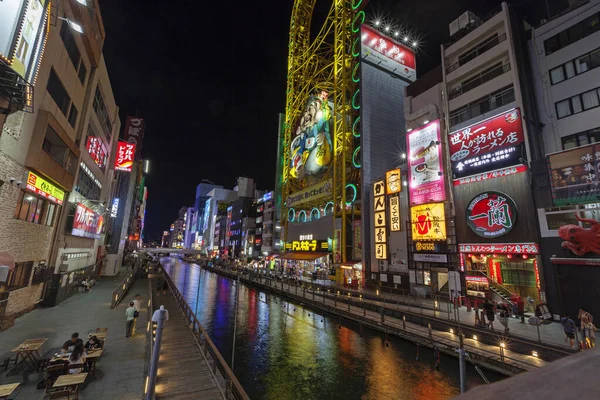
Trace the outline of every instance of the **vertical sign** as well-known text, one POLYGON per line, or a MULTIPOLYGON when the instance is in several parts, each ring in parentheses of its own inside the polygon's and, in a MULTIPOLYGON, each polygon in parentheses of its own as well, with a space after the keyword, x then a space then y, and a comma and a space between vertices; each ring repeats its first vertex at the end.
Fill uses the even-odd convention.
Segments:
POLYGON ((401 231, 400 212, 399 195, 394 195, 389 198, 390 207, 389 205, 390 219, 390 231, 401 231))
POLYGON ((387 243, 386 220, 385 206, 386 202, 385 195, 385 180, 381 180, 374 183, 373 192, 374 229, 375 255, 377 259, 387 259, 387 243))
POLYGON ((135 117, 128 116, 127 118, 124 130, 124 140, 129 143, 135 145, 137 149, 136 159, 139 159, 141 152, 141 148, 143 137, 144 137, 145 123, 144 119, 135 117))
POLYGON ((386 192, 388 195, 398 193, 401 191, 401 173, 400 169, 394 169, 386 173, 386 192))
POLYGON ((362 254, 362 248, 361 221, 360 219, 354 220, 353 225, 353 260, 361 260, 362 254))
POLYGON ((131 172, 132 169, 136 145, 125 142, 120 141, 118 142, 117 151, 114 167, 115 170, 120 171, 131 172))

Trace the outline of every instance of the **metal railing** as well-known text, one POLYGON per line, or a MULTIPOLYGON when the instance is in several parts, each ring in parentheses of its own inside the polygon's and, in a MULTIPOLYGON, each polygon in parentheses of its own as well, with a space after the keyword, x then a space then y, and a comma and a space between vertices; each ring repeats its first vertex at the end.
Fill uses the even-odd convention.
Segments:
POLYGON ((489 81, 511 70, 510 63, 501 64, 481 72, 475 76, 464 82, 459 86, 456 87, 449 92, 448 97, 451 100, 475 88, 480 86, 489 81))
MULTIPOLYGON (((490 334, 498 336, 503 330, 493 331, 483 328, 476 327, 473 320, 460 320, 460 315, 455 313, 455 305, 449 299, 434 295, 429 297, 421 296, 416 296, 408 292, 403 295, 394 294, 388 296, 381 290, 375 294, 357 291, 347 288, 329 287, 303 281, 297 282, 291 279, 279 278, 272 276, 257 274, 247 269, 230 266, 213 267, 208 268, 220 269, 226 273, 234 273, 241 272, 247 276, 247 280, 251 281, 284 291, 283 285, 289 285, 290 292, 294 290, 302 296, 303 292, 330 300, 337 299, 342 302, 359 301, 363 303, 378 305, 390 310, 418 316, 423 320, 427 319, 457 326, 474 331, 481 335, 490 334)), ((567 355, 572 353, 565 347, 565 343, 546 338, 538 325, 533 336, 520 335, 511 331, 503 336, 514 345, 530 346, 536 344, 542 348, 546 346, 557 354, 567 355)), ((509 317, 509 321, 517 323, 518 319, 509 317)))
POLYGON ((494 93, 485 96, 458 109, 454 110, 450 113, 450 130, 452 131, 456 125, 460 124, 470 119, 474 118, 503 106, 512 102, 515 100, 514 88, 511 84, 510 86, 494 93))
POLYGON ((206 361, 212 372, 219 387, 226 399, 249 400, 249 397, 220 353, 198 320, 193 310, 188 304, 182 294, 165 271, 163 275, 172 291, 179 308, 183 314, 199 346, 206 361))
MULTIPOLYGON (((307 306, 325 309, 330 313, 358 321, 361 325, 384 326, 387 333, 394 334, 428 346, 436 345, 445 349, 447 353, 453 353, 455 349, 463 348, 469 353, 471 358, 480 362, 485 361, 494 364, 497 370, 513 374, 519 370, 539 368, 541 364, 536 357, 526 358, 525 354, 512 349, 521 346, 530 346, 531 344, 500 333, 493 333, 493 339, 485 341, 477 330, 473 330, 471 326, 455 321, 444 322, 450 328, 447 333, 441 330, 434 316, 424 315, 416 310, 391 310, 402 314, 398 321, 393 322, 388 318, 384 318, 389 313, 381 313, 381 319, 368 316, 366 305, 373 304, 368 302, 365 297, 353 297, 350 292, 334 290, 328 292, 316 290, 308 285, 296 285, 279 280, 229 268, 209 267, 208 269, 220 270, 234 277, 241 273, 244 277, 243 281, 258 283, 291 294, 295 294, 302 297, 307 306), (511 357, 510 351, 518 354, 519 358, 511 357), (418 326, 407 325, 407 320, 418 326), (424 331, 422 327, 426 327, 428 331, 424 331), (464 335, 469 332, 469 336, 464 335), (475 331, 476 335, 471 334, 475 331)), ((548 348, 548 350, 560 352, 563 357, 572 353, 548 348)), ((396 304, 388 303, 391 307, 396 304)), ((538 350, 544 347, 538 346, 538 350)), ((370 314, 374 311, 369 309, 370 314)))
POLYGON ((446 49, 464 37, 472 31, 484 23, 489 20, 502 11, 502 4, 493 9, 485 15, 461 30, 452 36, 448 42, 443 45, 446 49))
POLYGON ((130 272, 113 292, 111 302, 111 308, 116 307, 127 293, 133 284, 135 280, 137 270, 135 270, 130 272))
POLYGON ((153 285, 151 279, 147 279, 148 287, 147 325, 146 338, 146 364, 144 370, 144 374, 146 377, 144 385, 144 393, 146 396, 148 389, 148 384, 150 368, 152 357, 154 342, 153 329, 152 318, 154 310, 153 295, 153 285))
POLYGON ((499 36, 494 36, 489 38, 470 51, 466 53, 459 56, 459 61, 453 64, 446 69, 446 74, 448 74, 459 68, 461 66, 478 57, 506 40, 506 33, 499 36))

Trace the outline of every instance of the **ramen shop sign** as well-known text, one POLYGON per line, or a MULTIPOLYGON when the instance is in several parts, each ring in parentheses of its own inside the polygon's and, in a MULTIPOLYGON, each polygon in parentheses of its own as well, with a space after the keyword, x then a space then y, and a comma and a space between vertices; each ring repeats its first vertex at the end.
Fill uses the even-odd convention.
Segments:
POLYGON ((467 223, 471 230, 479 236, 487 238, 493 238, 505 235, 513 229, 517 219, 517 207, 513 200, 507 195, 503 193, 494 191, 489 191, 480 194, 471 200, 467 207, 466 213, 467 223))

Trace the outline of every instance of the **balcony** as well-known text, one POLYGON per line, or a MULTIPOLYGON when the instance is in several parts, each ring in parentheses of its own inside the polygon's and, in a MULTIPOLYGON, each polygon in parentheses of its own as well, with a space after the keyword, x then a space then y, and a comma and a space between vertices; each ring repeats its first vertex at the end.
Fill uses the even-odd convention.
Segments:
POLYGON ((479 44, 474 48, 468 52, 459 56, 459 60, 457 63, 453 64, 446 69, 446 74, 449 74, 457 69, 461 66, 478 57, 506 40, 506 33, 499 36, 494 36, 489 38, 483 42, 479 44))
POLYGON ((464 122, 504 106, 515 101, 515 95, 513 86, 510 85, 464 106, 452 111, 450 114, 450 131, 454 127, 464 122))
POLYGON ((474 89, 479 86, 511 70, 509 62, 505 64, 498 64, 472 77, 465 81, 460 85, 451 90, 448 95, 449 101, 469 91, 474 89))

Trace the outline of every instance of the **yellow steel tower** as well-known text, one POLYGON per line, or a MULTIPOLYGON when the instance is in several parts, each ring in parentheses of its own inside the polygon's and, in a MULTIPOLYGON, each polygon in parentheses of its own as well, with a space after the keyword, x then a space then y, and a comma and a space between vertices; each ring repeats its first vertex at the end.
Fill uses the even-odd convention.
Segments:
POLYGON ((295 0, 293 9, 290 26, 285 122, 285 128, 282 197, 282 225, 285 229, 284 239, 287 243, 287 227, 293 213, 285 203, 288 196, 320 181, 332 180, 332 194, 326 199, 321 198, 301 205, 308 210, 319 209, 329 213, 333 210, 335 217, 341 221, 341 258, 335 262, 346 262, 347 228, 351 204, 360 193, 358 172, 352 162, 355 145, 350 128, 357 115, 357 107, 353 107, 352 100, 356 100, 357 82, 352 80, 353 61, 350 50, 359 34, 359 27, 364 18, 364 11, 357 17, 357 10, 363 0, 333 0, 327 16, 321 27, 312 30, 318 34, 311 38, 311 26, 316 0, 295 0), (308 98, 318 93, 326 93, 328 102, 333 102, 331 140, 333 149, 331 165, 317 176, 303 177, 294 176, 290 168, 293 162, 290 148, 297 137, 297 127, 308 98))

